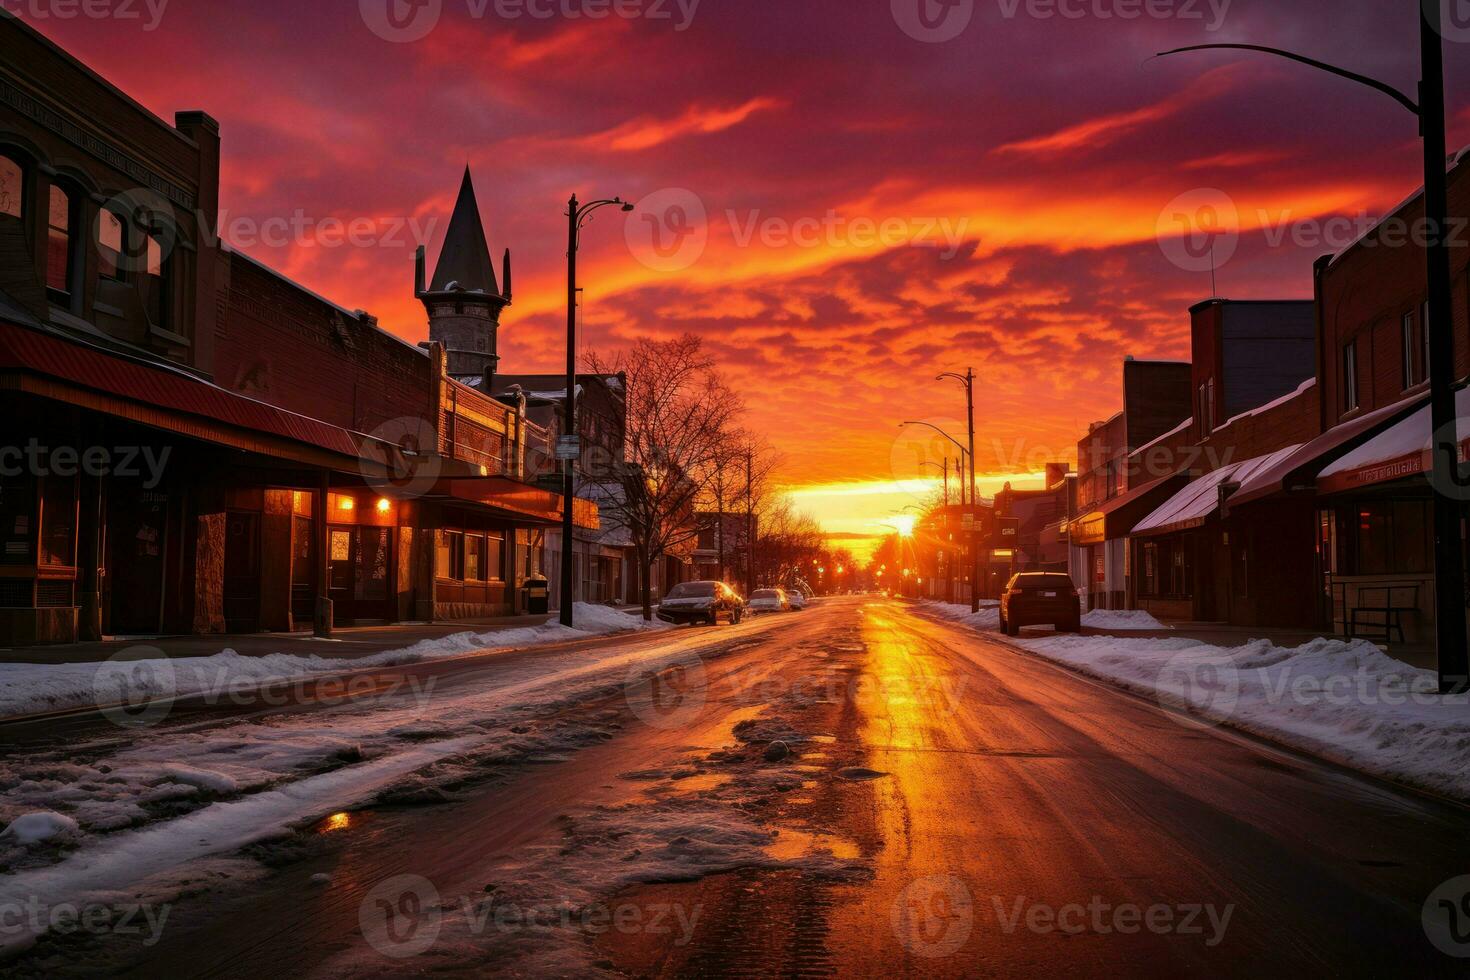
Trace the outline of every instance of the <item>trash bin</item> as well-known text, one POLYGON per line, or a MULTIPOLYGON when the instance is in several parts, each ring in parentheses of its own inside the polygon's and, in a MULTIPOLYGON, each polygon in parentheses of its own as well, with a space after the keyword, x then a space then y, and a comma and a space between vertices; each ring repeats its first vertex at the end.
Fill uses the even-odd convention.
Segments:
POLYGON ((525 585, 527 614, 542 615, 549 613, 549 581, 543 577, 533 577, 526 580, 525 585))

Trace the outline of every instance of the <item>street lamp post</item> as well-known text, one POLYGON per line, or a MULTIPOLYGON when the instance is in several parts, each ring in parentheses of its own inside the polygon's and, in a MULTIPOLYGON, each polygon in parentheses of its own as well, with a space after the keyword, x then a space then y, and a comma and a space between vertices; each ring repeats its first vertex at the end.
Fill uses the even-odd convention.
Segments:
POLYGON ((936 380, 944 380, 949 379, 959 381, 964 387, 966 392, 970 470, 971 540, 972 568, 971 597, 972 614, 979 611, 979 594, 980 572, 978 514, 974 513, 976 500, 974 396, 975 373, 971 367, 963 375, 953 372, 947 372, 938 376, 936 380))
MULTIPOLYGON (((576 419, 576 334, 577 260, 580 232, 595 211, 608 206, 617 206, 624 212, 632 212, 634 206, 617 198, 580 204, 574 193, 567 207, 568 227, 567 347, 567 369, 563 436, 575 441, 579 435, 576 419)), ((573 627, 573 556, 575 469, 575 458, 562 458, 564 499, 560 581, 561 585, 560 624, 567 627, 573 627)))
POLYGON ((1419 2, 1422 70, 1418 102, 1384 82, 1279 48, 1245 44, 1211 44, 1190 46, 1163 52, 1160 56, 1202 50, 1229 49, 1253 51, 1281 57, 1354 81, 1390 96, 1420 120, 1425 177, 1424 192, 1428 304, 1430 400, 1433 435, 1432 465, 1437 665, 1441 693, 1461 693, 1470 688, 1470 650, 1467 646, 1459 506, 1449 490, 1466 486, 1459 476, 1454 380, 1454 356, 1447 178, 1447 147, 1441 3, 1436 0, 1419 2))

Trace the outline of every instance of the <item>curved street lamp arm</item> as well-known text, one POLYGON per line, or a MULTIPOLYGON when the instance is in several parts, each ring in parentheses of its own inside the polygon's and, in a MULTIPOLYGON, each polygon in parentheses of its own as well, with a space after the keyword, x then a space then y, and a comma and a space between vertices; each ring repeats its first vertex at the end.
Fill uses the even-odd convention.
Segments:
POLYGON ((972 382, 970 378, 964 375, 959 374, 955 372, 946 372, 937 376, 936 380, 941 380, 952 379, 958 381, 963 384, 968 388, 972 382))
POLYGON ((965 456, 969 456, 969 451, 959 442, 942 429, 930 423, 915 421, 910 421, 899 424, 901 428, 911 425, 916 425, 928 427, 943 436, 957 447, 965 456))
POLYGON ((1420 106, 1404 93, 1382 81, 1289 51, 1267 46, 1239 43, 1217 43, 1183 47, 1158 53, 1155 57, 1162 57, 1182 53, 1206 50, 1244 50, 1268 54, 1303 64, 1358 83, 1388 95, 1418 117, 1422 115, 1420 106))

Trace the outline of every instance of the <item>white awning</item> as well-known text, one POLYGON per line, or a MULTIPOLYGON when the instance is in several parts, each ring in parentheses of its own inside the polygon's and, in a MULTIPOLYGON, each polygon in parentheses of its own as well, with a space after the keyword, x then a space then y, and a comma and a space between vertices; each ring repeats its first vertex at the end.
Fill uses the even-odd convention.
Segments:
POLYGON ((1219 508, 1219 488, 1229 483, 1241 484, 1257 473, 1267 470, 1300 449, 1300 445, 1293 445, 1271 454, 1228 465, 1194 480, 1137 524, 1132 532, 1136 536, 1164 534, 1200 526, 1219 508))

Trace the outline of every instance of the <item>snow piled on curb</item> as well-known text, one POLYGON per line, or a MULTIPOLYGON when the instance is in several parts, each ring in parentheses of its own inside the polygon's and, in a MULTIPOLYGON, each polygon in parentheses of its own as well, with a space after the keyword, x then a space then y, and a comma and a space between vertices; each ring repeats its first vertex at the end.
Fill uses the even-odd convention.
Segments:
POLYGON ((1161 623, 1145 610, 1092 610, 1082 615, 1081 625, 1086 628, 1117 631, 1163 631, 1173 629, 1161 623))
MULTIPOLYGON (((1009 641, 1033 653, 1152 698, 1212 724, 1232 726, 1367 773, 1470 802, 1470 695, 1439 695, 1436 673, 1394 660, 1370 642, 1319 638, 1292 649, 1257 639, 1232 648, 1209 645, 1193 639, 1060 635, 1009 641)), ((994 618, 971 617, 966 607, 931 605, 926 608, 942 617, 994 630, 994 618)))
POLYGON ((1435 673, 1394 660, 1370 643, 1319 638, 1295 648, 1278 647, 1266 640, 1254 640, 1235 648, 1222 648, 1184 639, 1138 639, 1062 636, 1020 641, 1020 645, 1040 655, 1116 683, 1212 722, 1237 727, 1362 771, 1470 801, 1470 697, 1439 695, 1435 673))
POLYGON ((925 603, 923 607, 944 618, 964 623, 978 629, 989 629, 994 630, 999 628, 999 603, 993 600, 981 600, 979 613, 972 613, 969 605, 934 602, 925 603))
POLYGON ((646 623, 639 617, 607 607, 579 603, 574 607, 575 629, 564 628, 558 623, 477 633, 470 631, 422 641, 403 648, 349 660, 285 654, 246 657, 228 648, 211 657, 174 658, 160 657, 75 664, 0 664, 0 718, 73 708, 241 690, 294 678, 400 665, 473 653, 520 649, 624 632, 669 629, 668 623, 646 623))

